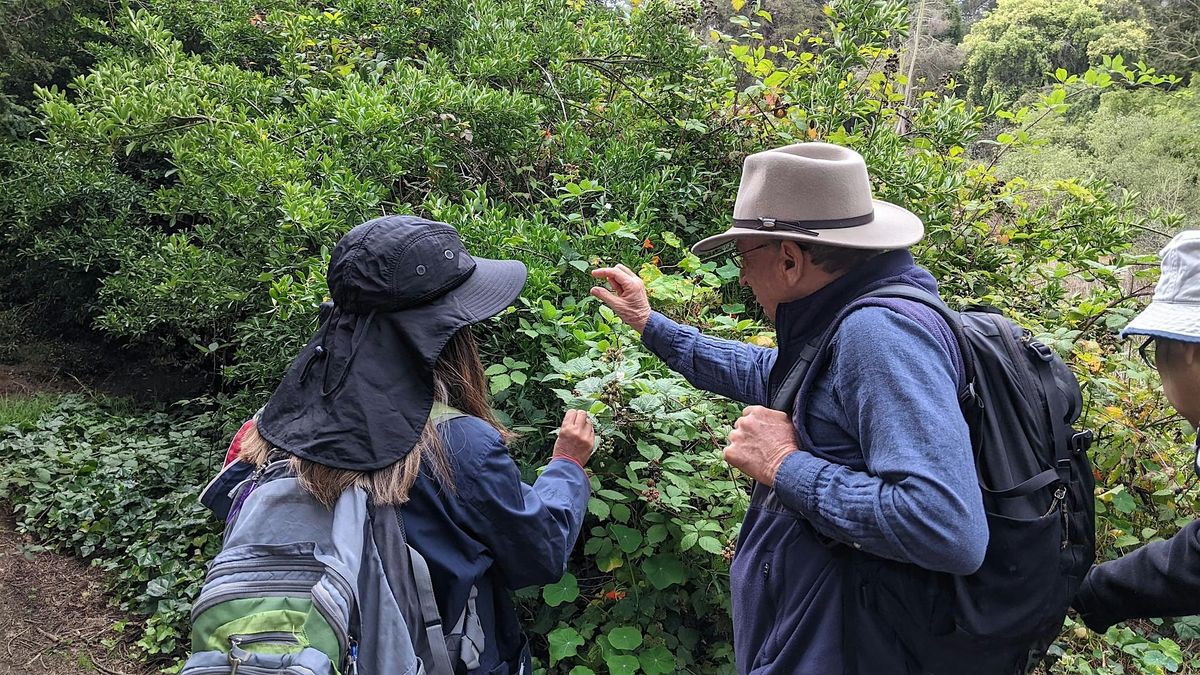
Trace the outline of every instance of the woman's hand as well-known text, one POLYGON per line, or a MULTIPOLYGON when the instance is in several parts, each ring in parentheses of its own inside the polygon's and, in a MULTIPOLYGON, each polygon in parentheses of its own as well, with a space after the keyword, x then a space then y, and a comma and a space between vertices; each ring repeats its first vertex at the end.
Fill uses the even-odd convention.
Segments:
POLYGON ((559 433, 553 449, 553 458, 565 458, 575 462, 581 467, 585 466, 590 459, 595 443, 595 432, 586 412, 579 410, 567 410, 560 428, 559 433))

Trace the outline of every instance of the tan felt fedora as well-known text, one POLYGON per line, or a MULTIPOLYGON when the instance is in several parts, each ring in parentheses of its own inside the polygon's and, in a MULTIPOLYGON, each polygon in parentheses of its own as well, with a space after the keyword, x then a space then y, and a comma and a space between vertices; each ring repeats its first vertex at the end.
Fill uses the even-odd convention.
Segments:
POLYGON ((860 154, 850 149, 831 144, 813 142, 796 144, 753 154, 746 158, 734 208, 733 225, 723 233, 701 240, 691 248, 697 254, 707 252, 740 238, 765 239, 789 239, 813 244, 862 249, 895 249, 910 247, 923 237, 924 227, 919 217, 902 207, 873 198, 865 162, 860 154))

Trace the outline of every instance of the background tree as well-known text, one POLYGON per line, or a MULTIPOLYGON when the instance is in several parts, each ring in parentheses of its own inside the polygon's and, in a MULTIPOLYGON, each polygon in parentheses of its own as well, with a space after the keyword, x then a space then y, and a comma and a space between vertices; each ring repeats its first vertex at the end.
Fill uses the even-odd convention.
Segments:
POLYGON ((1099 62, 1103 56, 1122 55, 1131 63, 1144 53, 1149 40, 1149 26, 1141 16, 1140 7, 1128 0, 1000 0, 985 17, 973 24, 964 41, 966 63, 963 71, 973 101, 984 101, 995 94, 1012 100, 1045 82, 1047 73, 1063 68, 1070 72, 1080 72, 1099 62))
POLYGON ((1200 69, 1200 0, 1143 0, 1147 19, 1152 28, 1146 48, 1147 59, 1149 63, 1163 72, 1173 73, 1185 78, 1200 69))

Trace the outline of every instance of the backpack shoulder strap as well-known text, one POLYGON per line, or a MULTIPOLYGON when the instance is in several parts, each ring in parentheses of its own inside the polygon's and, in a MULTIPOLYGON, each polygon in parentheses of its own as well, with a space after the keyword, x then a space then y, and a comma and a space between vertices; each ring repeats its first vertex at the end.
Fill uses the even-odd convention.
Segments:
POLYGON ((771 408, 791 413, 796 396, 810 384, 809 380, 816 375, 827 360, 829 347, 837 330, 844 319, 855 310, 869 306, 880 306, 874 299, 899 298, 918 302, 936 311, 944 320, 953 334, 962 356, 968 389, 973 387, 974 359, 964 335, 960 315, 945 304, 939 297, 920 288, 905 284, 888 284, 857 297, 841 310, 823 333, 809 341, 802 350, 800 356, 788 372, 775 395, 771 399, 771 408))
MULTIPOLYGON (((426 658, 427 671, 432 675, 453 675, 454 670, 445 638, 445 632, 433 587, 431 574, 425 558, 409 544, 401 508, 395 505, 379 505, 372 502, 371 529, 389 587, 413 633, 422 633, 423 637, 413 634, 415 648, 419 656, 426 658), (423 653, 426 646, 429 652, 423 653)), ((381 631, 387 627, 378 627, 381 631)))

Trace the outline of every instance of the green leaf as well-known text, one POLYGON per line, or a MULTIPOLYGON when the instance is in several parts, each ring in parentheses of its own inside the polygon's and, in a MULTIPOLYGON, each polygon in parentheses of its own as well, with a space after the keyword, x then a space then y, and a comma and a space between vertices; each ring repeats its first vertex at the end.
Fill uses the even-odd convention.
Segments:
POLYGON ((645 561, 642 565, 642 569, 648 581, 658 590, 663 590, 675 584, 683 584, 687 579, 686 571, 681 561, 674 556, 667 554, 659 554, 645 561))
POLYGON ((494 394, 507 389, 511 386, 512 382, 508 375, 503 375, 503 374, 492 378, 490 389, 491 393, 494 394))
POLYGON ((630 655, 612 654, 606 657, 605 661, 611 675, 632 675, 637 672, 639 664, 638 659, 630 655))
POLYGON ((588 512, 602 520, 608 519, 611 510, 609 504, 597 498, 593 497, 588 500, 588 512))
POLYGON ((578 647, 584 644, 583 638, 574 628, 567 626, 561 626, 547 635, 549 646, 551 664, 576 655, 578 647))
POLYGON ((621 549, 627 553, 633 553, 640 547, 643 541, 643 536, 640 531, 623 525, 615 524, 609 528, 621 549))
POLYGON ((609 642, 614 648, 627 651, 635 649, 643 644, 643 636, 641 631, 638 627, 630 626, 622 626, 611 630, 607 635, 609 642))
POLYGON ((518 385, 524 385, 527 380, 527 376, 524 372, 518 371, 513 371, 509 373, 509 376, 514 383, 518 385))
POLYGON ((579 596, 579 589, 576 577, 572 573, 567 573, 557 582, 543 588, 543 597, 547 604, 552 607, 556 607, 564 603, 574 602, 579 596))
POLYGON ((570 671, 568 675, 595 675, 595 672, 591 669, 585 666, 576 666, 570 671))
POLYGON ((616 503, 611 506, 611 516, 617 521, 621 523, 627 523, 632 515, 629 507, 620 503, 616 503))
POLYGON ((648 460, 652 461, 656 461, 662 458, 663 452, 658 446, 648 443, 640 439, 637 442, 637 448, 640 454, 648 460))
POLYGON ((648 675, 664 675, 676 671, 676 660, 672 652, 667 649, 663 646, 659 645, 652 649, 641 652, 638 657, 642 670, 648 675))
POLYGON ((662 542, 668 537, 669 531, 667 527, 662 524, 656 524, 647 529, 645 536, 648 544, 656 544, 662 542))
POLYGON ((706 551, 715 554, 719 554, 722 552, 723 548, 719 540, 713 537, 704 536, 699 538, 699 546, 706 551))
POLYGON ((485 375, 491 377, 491 376, 506 372, 509 368, 503 364, 495 364, 485 369, 485 375))
POLYGON ((1113 495, 1113 505, 1116 510, 1122 513, 1129 514, 1135 512, 1137 505, 1136 500, 1128 492, 1122 491, 1113 495))
POLYGON ((620 553, 616 551, 610 551, 597 556, 597 568, 603 572, 610 572, 623 566, 624 561, 620 553))

